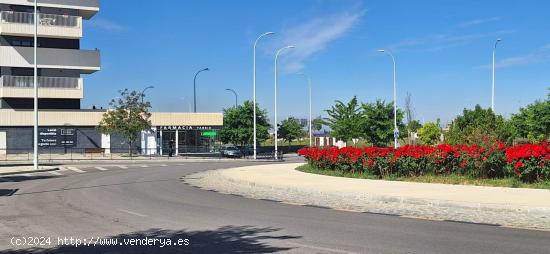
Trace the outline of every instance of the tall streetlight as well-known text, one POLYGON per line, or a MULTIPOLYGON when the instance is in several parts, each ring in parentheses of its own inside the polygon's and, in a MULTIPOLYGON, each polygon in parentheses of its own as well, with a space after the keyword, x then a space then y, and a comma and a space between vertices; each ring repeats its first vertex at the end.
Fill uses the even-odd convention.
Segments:
POLYGON ((277 66, 278 58, 282 51, 286 50, 287 49, 295 48, 295 46, 291 45, 279 49, 276 53, 275 59, 274 76, 274 122, 275 134, 274 138, 275 146, 275 160, 279 159, 278 158, 278 140, 277 142, 278 136, 277 115, 277 66))
POLYGON ((502 41, 502 39, 498 38, 495 43, 494 45, 492 59, 492 89, 491 104, 491 108, 494 113, 495 110, 494 104, 495 98, 495 62, 496 48, 498 44, 498 43, 502 41))
POLYGON ((153 89, 155 87, 153 86, 150 86, 146 87, 142 90, 141 95, 141 100, 142 104, 144 103, 145 91, 149 89, 153 89))
POLYGON ((38 6, 38 0, 34 0, 34 45, 33 49, 34 61, 34 109, 34 141, 33 148, 34 152, 33 157, 33 165, 35 170, 38 170, 39 163, 38 154, 38 122, 39 118, 38 113, 38 65, 37 58, 38 36, 38 9, 37 4, 38 6))
POLYGON ((304 73, 298 73, 298 75, 301 75, 306 77, 308 82, 309 98, 309 128, 308 126, 309 132, 309 146, 312 147, 312 89, 311 80, 310 76, 304 73))
POLYGON ((194 111, 196 114, 196 81, 198 74, 204 71, 209 71, 209 68, 205 68, 200 70, 195 74, 194 79, 194 111))
POLYGON ((237 108, 238 104, 238 96, 236 92, 232 89, 227 88, 227 89, 224 90, 229 91, 233 93, 235 97, 235 108, 237 108))
POLYGON ((399 131, 397 125, 397 119, 396 90, 396 64, 395 59, 392 53, 388 50, 381 49, 377 51, 383 53, 387 53, 391 58, 393 62, 393 94, 394 114, 394 148, 398 148, 398 143, 399 131))
POLYGON ((257 156, 257 148, 256 131, 257 133, 256 126, 256 121, 257 123, 256 114, 256 48, 257 44, 262 37, 269 35, 273 35, 275 33, 271 32, 266 32, 258 37, 255 41, 253 48, 253 159, 256 160, 257 156))

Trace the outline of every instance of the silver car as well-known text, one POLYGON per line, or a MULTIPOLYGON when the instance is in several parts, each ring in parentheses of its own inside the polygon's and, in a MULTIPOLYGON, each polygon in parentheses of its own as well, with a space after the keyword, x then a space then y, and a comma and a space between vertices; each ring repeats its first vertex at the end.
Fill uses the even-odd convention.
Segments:
POLYGON ((224 146, 220 151, 221 155, 225 157, 237 158, 241 158, 243 155, 243 154, 239 148, 235 146, 224 146))

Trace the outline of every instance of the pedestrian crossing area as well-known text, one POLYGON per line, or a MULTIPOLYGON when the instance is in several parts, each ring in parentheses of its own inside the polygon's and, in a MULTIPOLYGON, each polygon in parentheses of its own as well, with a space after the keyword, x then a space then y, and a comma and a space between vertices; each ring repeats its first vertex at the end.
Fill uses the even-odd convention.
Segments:
MULTIPOLYGON (((142 164, 120 165, 103 165, 99 166, 95 165, 85 165, 71 166, 60 166, 58 170, 42 172, 29 173, 9 175, 0 176, 0 182, 6 182, 13 181, 18 179, 33 178, 42 178, 59 177, 63 176, 96 172, 100 172, 116 170, 123 170, 140 169, 151 168, 149 169, 168 167, 168 164, 142 164)), ((171 164, 171 166, 176 167, 181 167, 185 164, 171 164)))

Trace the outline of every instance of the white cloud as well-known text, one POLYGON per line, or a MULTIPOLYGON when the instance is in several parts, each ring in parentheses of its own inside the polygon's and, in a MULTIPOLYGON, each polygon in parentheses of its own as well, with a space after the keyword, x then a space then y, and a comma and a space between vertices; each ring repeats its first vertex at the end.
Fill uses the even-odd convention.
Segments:
POLYGON ((114 32, 123 31, 127 29, 125 26, 118 24, 115 22, 109 20, 103 19, 93 19, 89 22, 89 26, 93 28, 98 29, 114 32))
MULTIPOLYGON (((550 50, 549 44, 545 46, 541 47, 541 49, 536 52, 524 55, 516 56, 512 57, 508 57, 500 60, 495 63, 495 68, 503 68, 512 66, 533 64, 550 61, 550 50)), ((484 64, 486 65, 479 66, 479 68, 492 68, 492 64, 484 64)))
POLYGON ((479 25, 490 22, 498 21, 502 18, 498 17, 492 17, 488 18, 482 19, 477 19, 464 22, 460 24, 459 23, 459 27, 467 27, 472 26, 479 25))
POLYGON ((443 49, 448 48, 466 45, 478 40, 488 38, 497 38, 503 35, 508 34, 514 33, 516 31, 508 30, 503 30, 501 31, 492 32, 484 33, 475 33, 459 35, 447 34, 435 34, 423 37, 412 39, 406 39, 394 44, 388 46, 388 48, 394 51, 405 50, 413 48, 418 50, 435 51, 443 49))
POLYGON ((343 37, 358 23, 366 10, 361 10, 356 12, 344 12, 326 16, 327 17, 318 17, 296 26, 291 27, 282 31, 282 39, 283 45, 295 45, 296 49, 290 50, 282 60, 285 70, 289 72, 293 72, 301 70, 304 66, 304 61, 310 57, 324 50, 333 42, 343 37))

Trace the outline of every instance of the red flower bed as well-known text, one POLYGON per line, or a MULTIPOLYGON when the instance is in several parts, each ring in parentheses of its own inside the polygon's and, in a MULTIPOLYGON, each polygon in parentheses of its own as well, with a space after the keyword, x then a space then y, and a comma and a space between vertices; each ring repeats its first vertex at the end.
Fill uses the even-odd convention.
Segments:
POLYGON ((370 147, 360 148, 348 147, 340 149, 335 147, 323 148, 303 148, 298 151, 299 155, 305 157, 309 163, 317 167, 321 168, 354 172, 365 172, 380 176, 394 175, 399 176, 416 176, 430 173, 438 175, 456 174, 490 178, 513 176, 527 182, 550 180, 550 147, 546 141, 540 144, 529 144, 507 147, 501 141, 486 149, 476 145, 456 145, 442 144, 435 147, 431 146, 416 146, 406 145, 397 149, 389 147, 370 147))
POLYGON ((546 141, 540 144, 525 144, 506 148, 506 160, 509 165, 513 165, 513 171, 516 176, 525 181, 532 182, 546 179, 550 179, 550 147, 546 141))

